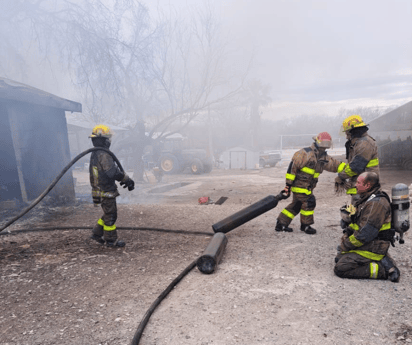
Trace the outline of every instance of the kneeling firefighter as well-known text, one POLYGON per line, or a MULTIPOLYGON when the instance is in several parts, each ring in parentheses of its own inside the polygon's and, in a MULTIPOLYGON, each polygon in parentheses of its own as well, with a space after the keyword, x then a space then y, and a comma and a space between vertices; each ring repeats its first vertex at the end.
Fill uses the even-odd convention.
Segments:
POLYGON ((324 170, 335 173, 343 170, 345 164, 331 157, 327 154, 326 150, 332 146, 332 139, 329 133, 323 132, 313 138, 315 142, 310 147, 304 148, 296 152, 292 158, 286 174, 286 186, 284 191, 288 193, 293 192, 293 200, 278 216, 275 230, 291 232, 292 230, 289 225, 296 215, 300 212, 301 230, 308 234, 315 234, 316 230, 310 226, 314 223, 314 210, 316 206, 316 200, 312 192, 315 188, 317 184, 319 176, 324 170))
POLYGON ((391 226, 392 214, 390 199, 388 195, 380 189, 379 176, 373 172, 364 172, 358 176, 356 184, 357 193, 360 197, 353 205, 349 205, 346 211, 348 218, 344 221, 350 224, 344 231, 340 245, 337 246, 338 254, 335 259, 336 264, 334 270, 335 274, 341 278, 372 279, 388 279, 394 282, 398 282, 400 278, 400 272, 396 265, 395 261, 390 257, 388 252, 391 242, 393 243, 395 231, 391 226))
MULTIPOLYGON (((91 153, 89 170, 93 201, 95 205, 100 204, 103 211, 103 215, 98 221, 93 229, 91 238, 102 244, 106 242, 106 245, 110 247, 121 247, 125 246, 125 242, 118 239, 115 223, 117 219, 117 210, 116 197, 120 195, 117 189, 115 181, 119 181, 122 186, 130 191, 134 190, 134 181, 118 168, 110 154, 104 151, 97 150, 91 153)), ((109 127, 104 125, 98 125, 93 128, 92 133, 89 137, 92 139, 93 146, 109 149, 111 142, 112 133, 109 127)))

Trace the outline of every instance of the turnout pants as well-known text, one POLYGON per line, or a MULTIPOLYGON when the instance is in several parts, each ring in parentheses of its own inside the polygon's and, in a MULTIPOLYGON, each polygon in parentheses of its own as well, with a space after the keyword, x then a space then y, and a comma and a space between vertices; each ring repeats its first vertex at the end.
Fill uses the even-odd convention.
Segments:
MULTIPOLYGON (((339 254, 335 260, 338 260, 335 266, 334 271, 336 275, 342 278, 365 279, 380 279, 384 280, 388 279, 388 275, 385 269, 380 261, 374 261, 367 258, 361 256, 355 253, 347 253, 345 254, 339 254)), ((386 256, 395 264, 395 263, 388 253, 386 256)))
POLYGON ((300 213, 300 218, 301 224, 308 225, 314 224, 314 210, 316 206, 316 200, 313 194, 309 195, 297 193, 292 193, 293 197, 292 202, 280 213, 278 217, 278 221, 282 224, 288 226, 297 214, 300 213))
POLYGON ((115 198, 102 198, 101 207, 103 211, 103 215, 98 221, 96 225, 93 229, 93 234, 99 236, 103 236, 105 240, 111 242, 116 241, 117 237, 117 232, 115 223, 117 219, 117 206, 115 198))

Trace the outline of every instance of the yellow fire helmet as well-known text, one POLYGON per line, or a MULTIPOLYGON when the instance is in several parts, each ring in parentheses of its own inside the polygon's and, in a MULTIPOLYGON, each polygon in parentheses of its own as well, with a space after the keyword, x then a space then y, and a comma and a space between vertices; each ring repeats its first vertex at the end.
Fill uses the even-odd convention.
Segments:
POLYGON ((110 139, 112 136, 112 132, 110 128, 108 126, 100 124, 100 125, 95 126, 92 131, 92 133, 89 137, 89 138, 102 137, 110 139))
POLYGON ((365 124, 361 116, 357 115, 351 115, 344 120, 342 124, 342 131, 345 132, 350 130, 354 128, 367 126, 367 124, 365 124))

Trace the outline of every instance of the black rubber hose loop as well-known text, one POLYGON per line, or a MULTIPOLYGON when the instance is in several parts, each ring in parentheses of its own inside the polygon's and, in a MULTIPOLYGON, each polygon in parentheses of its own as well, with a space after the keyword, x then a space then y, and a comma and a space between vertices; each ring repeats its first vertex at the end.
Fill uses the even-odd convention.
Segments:
POLYGON ((95 147, 84 151, 75 157, 61 172, 50 184, 43 193, 36 198, 33 202, 18 215, 13 218, 0 228, 0 233, 9 226, 27 213, 39 203, 54 187, 57 183, 68 170, 81 158, 91 152, 101 150, 106 152, 110 154, 113 158, 122 172, 125 172, 120 162, 114 154, 114 153, 109 150, 105 148, 99 147, 95 147))

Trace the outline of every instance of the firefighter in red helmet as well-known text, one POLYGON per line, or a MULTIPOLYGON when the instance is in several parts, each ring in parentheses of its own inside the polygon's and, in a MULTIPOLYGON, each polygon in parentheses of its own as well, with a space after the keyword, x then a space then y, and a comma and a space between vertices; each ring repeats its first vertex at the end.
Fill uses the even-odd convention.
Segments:
MULTIPOLYGON (((120 195, 116 187, 115 181, 119 181, 122 186, 130 191, 134 190, 134 181, 118 168, 110 154, 102 150, 98 150, 91 153, 89 172, 90 172, 90 181, 92 188, 92 194, 94 205, 100 204, 103 211, 103 215, 98 221, 93 229, 91 238, 102 244, 106 243, 107 247, 125 247, 125 242, 118 239, 115 223, 117 219, 117 210, 116 197, 120 195)), ((90 137, 94 146, 109 149, 111 142, 112 133, 109 127, 104 125, 98 125, 93 128, 90 137)))
POLYGON ((317 230, 310 226, 314 223, 314 210, 316 206, 316 200, 313 191, 317 184, 319 175, 325 170, 334 173, 339 172, 344 168, 345 164, 331 157, 327 154, 326 150, 332 147, 332 139, 329 133, 323 132, 314 137, 314 143, 309 147, 303 148, 294 154, 287 170, 285 191, 293 194, 293 200, 286 208, 282 210, 277 219, 275 230, 289 232, 294 231, 288 226, 296 215, 300 213, 301 230, 308 234, 315 234, 317 230))

